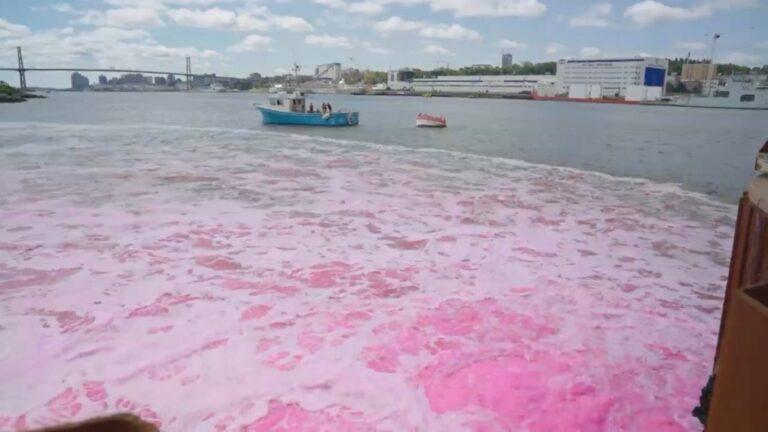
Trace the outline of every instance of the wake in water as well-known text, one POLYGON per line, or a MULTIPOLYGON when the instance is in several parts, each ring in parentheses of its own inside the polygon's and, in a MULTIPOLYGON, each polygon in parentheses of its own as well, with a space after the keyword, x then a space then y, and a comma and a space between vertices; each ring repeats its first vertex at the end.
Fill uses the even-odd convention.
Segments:
POLYGON ((518 162, 274 134, 213 130, 4 124, 0 158, 0 430, 19 430, 121 411, 130 411, 169 430, 301 430, 664 431, 695 430, 698 422, 689 415, 708 374, 717 333, 735 209, 670 186, 518 162))

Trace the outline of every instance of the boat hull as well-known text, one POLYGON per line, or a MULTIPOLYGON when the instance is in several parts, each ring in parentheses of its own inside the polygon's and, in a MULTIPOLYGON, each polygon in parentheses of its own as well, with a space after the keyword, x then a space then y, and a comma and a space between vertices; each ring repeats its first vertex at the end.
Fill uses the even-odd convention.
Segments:
POLYGON ((429 120, 417 120, 416 122, 416 126, 418 127, 433 128, 442 128, 446 127, 446 124, 442 122, 429 120))
POLYGON ((280 111, 264 107, 256 107, 261 112, 263 124, 301 125, 310 126, 353 126, 359 124, 359 116, 358 112, 335 112, 325 116, 321 113, 304 113, 280 111))
POLYGON ((446 127, 446 121, 444 117, 440 117, 432 116, 424 114, 418 114, 416 120, 416 126, 419 127, 438 128, 442 128, 446 127))

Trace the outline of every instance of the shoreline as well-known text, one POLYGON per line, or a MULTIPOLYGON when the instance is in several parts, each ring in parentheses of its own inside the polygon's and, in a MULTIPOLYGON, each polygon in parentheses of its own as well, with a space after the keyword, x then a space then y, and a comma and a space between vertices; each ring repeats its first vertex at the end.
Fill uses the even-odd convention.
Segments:
POLYGON ((46 96, 29 93, 19 93, 10 95, 4 94, 0 94, 0 103, 18 103, 27 101, 29 99, 42 99, 46 98, 46 96))

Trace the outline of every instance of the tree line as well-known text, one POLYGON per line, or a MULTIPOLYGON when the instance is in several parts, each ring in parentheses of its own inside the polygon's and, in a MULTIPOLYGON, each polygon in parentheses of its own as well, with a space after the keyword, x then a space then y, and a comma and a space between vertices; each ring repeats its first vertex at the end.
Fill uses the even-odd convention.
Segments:
POLYGON ((448 68, 440 68, 429 71, 414 69, 415 78, 427 78, 439 75, 462 76, 469 75, 552 75, 556 74, 556 62, 550 62, 534 63, 526 61, 520 64, 514 64, 508 67, 503 67, 488 65, 476 65, 461 67, 456 69, 448 68))
MULTIPOLYGON (((752 67, 730 63, 717 63, 717 74, 721 75, 744 74, 753 73, 764 74, 768 74, 768 65, 764 65, 761 67, 752 67)), ((683 65, 686 64, 708 64, 710 63, 709 59, 674 58, 669 60, 669 73, 681 74, 683 65)))

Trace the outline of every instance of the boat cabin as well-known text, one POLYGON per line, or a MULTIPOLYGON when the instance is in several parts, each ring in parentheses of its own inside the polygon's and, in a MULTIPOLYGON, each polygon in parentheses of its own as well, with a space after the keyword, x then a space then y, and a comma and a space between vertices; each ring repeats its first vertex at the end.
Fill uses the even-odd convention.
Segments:
POLYGON ((305 103, 305 98, 304 93, 297 91, 289 94, 289 93, 282 92, 269 96, 268 100, 270 108, 281 111, 302 113, 306 112, 305 103))
POLYGON ((712 94, 712 98, 718 100, 722 104, 734 108, 749 107, 756 106, 764 109, 768 108, 768 81, 764 82, 758 77, 747 76, 732 76, 719 81, 718 85, 712 94))

